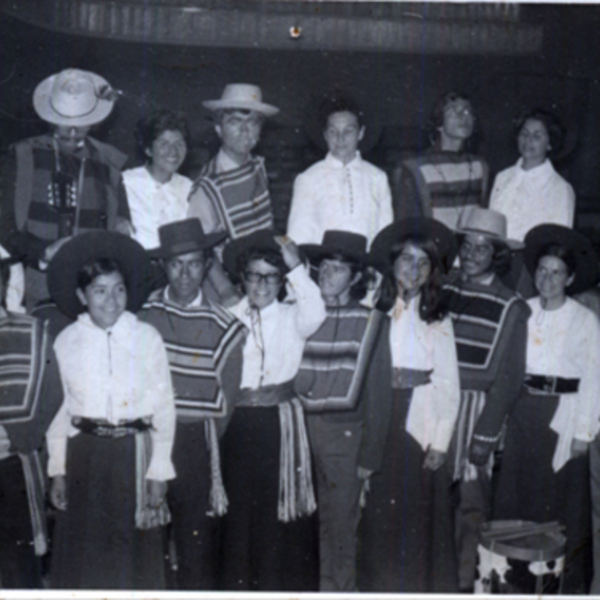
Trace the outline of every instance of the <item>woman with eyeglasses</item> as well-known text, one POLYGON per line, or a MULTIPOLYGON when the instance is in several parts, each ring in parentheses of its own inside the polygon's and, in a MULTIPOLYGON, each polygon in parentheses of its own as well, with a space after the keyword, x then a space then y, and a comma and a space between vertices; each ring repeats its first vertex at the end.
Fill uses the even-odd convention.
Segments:
POLYGON ((371 250, 372 262, 384 275, 376 308, 391 316, 387 344, 392 368, 379 385, 389 389, 378 397, 379 418, 367 420, 365 438, 378 447, 368 465, 363 463, 362 477, 368 477, 369 488, 361 526, 358 587, 362 592, 447 593, 457 592, 456 559, 452 522, 451 479, 445 463, 460 400, 457 360, 451 321, 440 302, 442 273, 451 265, 457 252, 453 233, 442 224, 432 219, 408 219, 389 226, 377 234, 371 250))
MULTIPOLYGON (((539 295, 527 301, 532 313, 529 321, 526 360, 526 375, 520 395, 509 416, 503 460, 494 503, 494 517, 500 519, 519 519, 542 523, 556 520, 565 527, 566 547, 562 594, 587 594, 591 576, 591 532, 588 446, 598 431, 600 384, 600 326, 594 314, 569 296, 591 287, 595 283, 597 271, 593 248, 585 237, 563 226, 545 224, 532 229, 525 238, 525 265, 532 276, 539 295)), ((594 509, 594 531, 597 538, 600 518, 597 505, 594 509)), ((591 464, 595 474, 591 482, 597 484, 597 456, 594 451, 591 464)), ((598 593, 598 571, 592 593, 598 593)))
POLYGON ((229 501, 228 512, 222 521, 221 589, 254 591, 280 590, 297 591, 318 589, 318 564, 317 523, 309 517, 316 509, 307 436, 301 404, 294 394, 293 380, 299 368, 306 339, 318 329, 326 315, 319 287, 313 282, 301 261, 296 244, 288 238, 277 237, 272 230, 262 230, 231 242, 224 250, 223 263, 228 272, 242 283, 246 296, 230 310, 248 329, 243 355, 241 390, 222 441, 223 478, 229 501), (293 301, 282 301, 286 291, 285 282, 293 301))

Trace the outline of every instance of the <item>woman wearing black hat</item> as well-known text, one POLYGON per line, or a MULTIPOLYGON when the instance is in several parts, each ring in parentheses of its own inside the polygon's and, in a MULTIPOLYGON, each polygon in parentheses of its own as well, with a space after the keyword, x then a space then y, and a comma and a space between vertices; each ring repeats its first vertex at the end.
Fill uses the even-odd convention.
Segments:
POLYGON ((229 501, 228 511, 223 519, 221 587, 230 590, 313 590, 318 588, 316 530, 308 518, 316 509, 312 483, 310 457, 302 407, 294 392, 293 380, 299 368, 306 339, 318 329, 325 317, 325 308, 319 289, 301 263, 296 245, 288 238, 276 237, 272 230, 261 230, 235 240, 226 246, 223 256, 225 268, 240 280, 247 295, 230 310, 248 329, 243 355, 241 390, 222 441, 223 478, 229 501), (285 293, 284 278, 295 302, 282 301, 285 293))
POLYGON ((582 291, 595 282, 596 262, 593 250, 587 239, 566 227, 554 225, 539 225, 526 235, 525 263, 534 279, 539 296, 527 301, 532 312, 529 324, 525 383, 520 396, 509 416, 504 455, 495 501, 495 517, 501 519, 520 519, 541 522, 558 521, 566 527, 567 546, 563 593, 587 593, 590 580, 590 497, 587 446, 598 430, 600 386, 600 326, 594 314, 567 295, 582 291))
MULTIPOLYGON (((452 521, 451 479, 444 465, 458 410, 460 396, 456 352, 451 321, 439 304, 441 271, 451 265, 456 253, 454 237, 449 229, 433 219, 410 219, 388 226, 375 239, 371 250, 373 263, 385 273, 377 308, 391 314, 389 341, 392 369, 390 381, 380 383, 392 387, 392 395, 381 394, 378 423, 383 425, 374 437, 379 443, 378 462, 369 466, 374 471, 369 480, 370 488, 362 518, 358 586, 361 591, 394 592, 457 592, 457 573, 452 521)), ((367 421, 367 432, 372 425, 367 421)))
POLYGON ((53 478, 50 497, 58 512, 53 548, 51 572, 51 587, 63 589, 99 588, 104 589, 164 589, 162 533, 159 527, 169 519, 165 503, 166 481, 176 476, 170 459, 174 436, 175 411, 168 360, 161 336, 151 325, 140 322, 133 313, 143 303, 146 278, 149 273, 148 257, 138 243, 118 233, 88 232, 75 237, 60 248, 49 267, 48 278, 50 291, 60 310, 78 319, 60 333, 54 345, 63 384, 64 400, 47 433, 49 457, 48 474, 53 478))

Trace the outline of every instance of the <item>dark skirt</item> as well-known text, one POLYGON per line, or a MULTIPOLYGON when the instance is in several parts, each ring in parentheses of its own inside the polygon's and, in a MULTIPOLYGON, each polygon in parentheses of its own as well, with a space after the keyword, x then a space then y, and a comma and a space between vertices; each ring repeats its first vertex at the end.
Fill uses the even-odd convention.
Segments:
POLYGON ((162 528, 143 531, 135 528, 136 489, 135 454, 135 440, 133 435, 117 439, 97 437, 82 433, 68 439, 67 456, 67 510, 58 512, 52 551, 51 588, 63 589, 165 589, 162 528))
POLYGON ((454 542, 449 470, 444 466, 434 472, 423 468, 425 453, 420 446, 406 431, 405 423, 412 390, 398 390, 395 394, 381 470, 370 477, 370 491, 361 521, 359 576, 358 588, 362 591, 424 593, 428 592, 449 593, 458 591, 456 558, 454 542))
POLYGON ((286 523, 279 521, 277 516, 280 462, 280 426, 277 406, 267 407, 244 407, 236 408, 222 440, 222 465, 224 482, 229 501, 228 511, 222 520, 220 575, 220 587, 225 590, 298 591, 318 591, 318 523, 316 514, 286 523))
POLYGON ((558 405, 559 396, 533 395, 524 390, 511 413, 508 423, 503 457, 494 502, 494 519, 521 519, 542 523, 557 520, 566 527, 565 534, 567 538, 565 573, 563 593, 587 593, 591 579, 591 512, 588 456, 568 461, 565 466, 556 473, 551 467, 558 436, 549 426, 558 405))

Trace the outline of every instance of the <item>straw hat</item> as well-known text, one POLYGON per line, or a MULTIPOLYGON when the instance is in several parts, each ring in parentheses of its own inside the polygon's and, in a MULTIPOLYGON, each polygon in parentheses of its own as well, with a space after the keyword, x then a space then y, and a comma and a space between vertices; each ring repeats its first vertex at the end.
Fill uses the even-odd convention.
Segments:
POLYGON ((104 78, 91 72, 74 69, 68 69, 44 79, 35 89, 33 97, 34 108, 39 117, 45 121, 56 125, 71 126, 91 126, 104 120, 112 111, 114 104, 115 92, 104 78))
POLYGON ((204 107, 214 111, 221 109, 231 109, 252 110, 263 114, 267 117, 272 116, 278 113, 279 109, 274 106, 262 102, 262 93, 260 87, 255 85, 249 84, 236 83, 226 85, 223 91, 221 98, 217 100, 207 100, 202 103, 204 107))
POLYGON ((533 278, 537 267, 537 261, 539 254, 543 247, 550 244, 562 246, 573 252, 575 259, 575 277, 573 282, 567 289, 568 294, 575 294, 587 290, 596 283, 598 273, 597 268, 597 258, 590 240, 583 235, 569 228, 553 224, 542 224, 530 230, 525 237, 524 263, 533 278))
POLYGON ((223 240, 227 237, 227 232, 222 232, 209 234, 205 234, 198 218, 191 218, 162 225, 158 230, 160 241, 160 246, 148 252, 152 258, 169 258, 197 251, 201 251, 214 246, 223 240))
POLYGON ((458 235, 472 234, 484 236, 493 242, 501 242, 505 244, 512 250, 519 250, 524 248, 524 244, 519 241, 507 238, 507 221, 505 215, 489 209, 474 207, 467 215, 465 219, 459 222, 457 230, 458 235))
POLYGON ((69 316, 74 318, 79 314, 84 312, 84 308, 77 296, 77 277, 83 265, 96 258, 107 258, 116 260, 122 268, 127 288, 127 310, 135 312, 140 308, 147 296, 151 282, 151 267, 149 258, 143 247, 133 239, 119 233, 97 230, 83 233, 74 237, 61 247, 50 262, 47 272, 49 293, 61 310, 69 316))
POLYGON ((369 260, 369 256, 367 252, 367 240, 365 236, 359 234, 346 231, 329 230, 324 232, 321 244, 305 244, 300 246, 311 261, 317 261, 324 256, 335 254, 339 254, 353 260, 363 264, 367 264, 369 260))
POLYGON ((393 223, 380 231, 372 243, 371 252, 371 262, 381 272, 385 271, 391 263, 391 255, 394 244, 405 238, 413 236, 431 239, 436 245, 441 262, 446 271, 450 269, 456 257, 457 251, 456 239, 452 231, 442 223, 434 219, 422 217, 424 218, 409 218, 393 223))

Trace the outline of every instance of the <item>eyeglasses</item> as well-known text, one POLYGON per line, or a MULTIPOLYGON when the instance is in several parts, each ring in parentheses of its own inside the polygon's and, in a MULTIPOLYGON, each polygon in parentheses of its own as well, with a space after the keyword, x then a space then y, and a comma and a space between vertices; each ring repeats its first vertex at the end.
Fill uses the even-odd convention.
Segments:
POLYGON ((475 245, 470 243, 471 242, 464 241, 460 248, 460 254, 464 256, 468 256, 472 253, 479 258, 483 258, 494 252, 494 248, 492 244, 479 244, 475 245))
POLYGON ((252 271, 245 271, 243 275, 245 280, 250 283, 257 284, 263 281, 269 285, 279 285, 282 281, 282 275, 279 273, 269 273, 265 274, 259 273, 252 271))

